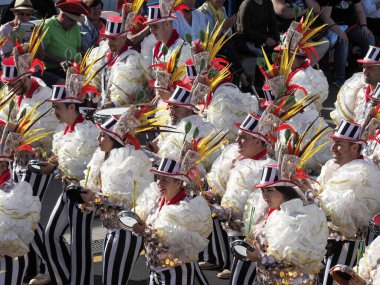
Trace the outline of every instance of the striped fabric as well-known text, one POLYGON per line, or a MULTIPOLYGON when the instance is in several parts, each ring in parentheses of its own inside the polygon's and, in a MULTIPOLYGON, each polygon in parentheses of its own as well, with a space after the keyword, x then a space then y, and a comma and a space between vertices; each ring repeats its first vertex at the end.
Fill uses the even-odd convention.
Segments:
POLYGON ((0 256, 0 284, 9 285, 18 285, 23 284, 23 280, 26 270, 28 266, 28 255, 25 255, 20 257, 14 258, 12 258, 8 256, 0 256))

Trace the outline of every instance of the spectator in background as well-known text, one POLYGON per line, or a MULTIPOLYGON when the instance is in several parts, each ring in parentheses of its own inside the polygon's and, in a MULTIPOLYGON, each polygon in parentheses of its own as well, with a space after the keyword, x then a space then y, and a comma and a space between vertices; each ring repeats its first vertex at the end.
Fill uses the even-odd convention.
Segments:
POLYGON ((12 21, 8 22, 0 27, 0 35, 6 36, 10 36, 11 40, 8 40, 0 49, 0 56, 4 58, 10 55, 13 49, 14 45, 13 41, 17 40, 21 43, 28 42, 34 25, 30 21, 32 14, 34 10, 32 4, 30 0, 16 0, 13 8, 9 9, 14 13, 14 18, 12 21))
POLYGON ((185 5, 190 9, 176 12, 175 15, 178 18, 173 21, 173 26, 178 32, 181 38, 185 40, 185 35, 187 34, 191 35, 193 41, 199 39, 199 33, 201 30, 205 31, 207 26, 207 22, 206 17, 201 11, 194 9, 196 0, 183 0, 181 3, 185 5))
MULTIPOLYGON (((212 31, 217 23, 221 23, 224 21, 222 30, 222 34, 228 31, 228 35, 232 35, 232 28, 236 25, 237 14, 233 15, 228 19, 225 8, 223 6, 225 0, 207 0, 202 6, 197 9, 202 12, 206 15, 210 31, 212 31)), ((226 57, 228 61, 232 64, 232 68, 233 72, 237 74, 239 78, 243 92, 251 92, 252 89, 245 73, 241 65, 239 56, 235 47, 233 38, 228 41, 222 48, 219 53, 226 57)))
POLYGON ((359 46, 363 57, 367 51, 370 45, 375 45, 375 40, 372 31, 367 26, 367 21, 365 12, 362 3, 358 0, 326 0, 325 3, 321 3, 322 9, 322 18, 329 26, 329 38, 332 45, 334 45, 336 41, 334 57, 334 62, 335 74, 334 85, 341 87, 347 78, 345 72, 349 49, 349 42, 359 46), (337 41, 334 39, 334 35, 339 37, 337 41))
POLYGON ((91 10, 84 3, 79 0, 59 0, 55 6, 61 10, 58 16, 54 16, 46 20, 43 30, 48 30, 43 41, 45 52, 44 60, 46 71, 42 78, 50 88, 53 84, 62 84, 65 79, 66 74, 60 64, 67 60, 72 61, 77 53, 82 51, 81 46, 82 46, 80 30, 78 23, 78 21, 83 21, 84 17, 80 14, 89 15, 91 10))
POLYGON ((82 50, 86 51, 88 49, 93 46, 98 45, 99 42, 104 38, 104 34, 106 25, 105 26, 106 21, 101 18, 101 13, 104 5, 102 0, 82 0, 90 9, 90 14, 87 16, 85 16, 84 22, 80 23, 81 36, 82 44, 82 50))
POLYGON ((367 24, 369 29, 373 32, 375 36, 380 38, 380 0, 362 0, 362 4, 365 10, 367 17, 367 24))

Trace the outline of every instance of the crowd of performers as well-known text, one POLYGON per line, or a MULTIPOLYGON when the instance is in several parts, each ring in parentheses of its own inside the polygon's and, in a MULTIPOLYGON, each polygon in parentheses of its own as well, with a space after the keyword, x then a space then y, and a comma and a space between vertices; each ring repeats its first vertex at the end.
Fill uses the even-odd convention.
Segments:
POLYGON ((139 255, 144 251, 150 274, 149 284, 209 284, 202 270, 219 267, 218 278, 230 279, 230 284, 380 284, 380 215, 379 135, 380 48, 371 46, 365 58, 359 60, 364 70, 347 80, 340 91, 332 114, 336 127, 331 129, 319 114, 328 94, 328 83, 322 72, 311 67, 311 58, 316 42, 310 42, 325 26, 312 27, 315 18, 311 13, 291 25, 275 55, 265 55, 265 64, 260 68, 266 79, 263 89, 264 99, 249 93, 243 93, 232 83, 229 62, 216 56, 229 37, 217 26, 202 33, 197 41, 182 41, 170 23, 175 9, 173 1, 160 1, 159 5, 150 5, 147 21, 153 35, 143 41, 140 53, 126 43, 126 31, 131 30, 143 1, 135 1, 130 5, 124 5, 122 16, 107 19, 105 35, 107 39, 75 61, 66 63, 66 83, 48 88, 35 72, 44 68, 35 56, 43 37, 43 23, 35 28, 28 44, 17 45, 12 55, 2 61, 0 111, 0 284, 21 285, 28 265, 37 262, 31 257, 36 255, 41 271, 29 284, 41 284, 50 278, 54 284, 94 284, 92 233, 94 217, 98 214, 106 230, 103 248, 102 284, 127 284, 139 255), (39 224, 41 201, 54 176, 62 181, 62 189, 49 189, 61 192, 45 228, 39 224), (62 236, 68 228, 72 239, 68 244, 62 236), (163 33, 171 37, 166 43, 160 40, 163 33))

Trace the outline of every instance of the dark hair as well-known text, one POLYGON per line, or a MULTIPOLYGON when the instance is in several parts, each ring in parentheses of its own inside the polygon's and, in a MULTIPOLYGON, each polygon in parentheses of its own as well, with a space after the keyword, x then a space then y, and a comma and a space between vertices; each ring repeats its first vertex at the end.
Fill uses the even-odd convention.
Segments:
POLYGON ((80 107, 82 107, 82 104, 74 103, 64 103, 67 109, 71 104, 74 104, 75 108, 75 111, 79 113, 80 111, 80 107))
POLYGON ((294 199, 301 198, 300 196, 294 188, 295 187, 287 186, 275 186, 274 188, 282 194, 283 194, 285 200, 288 201, 294 199))
POLYGON ((113 149, 124 147, 124 145, 123 145, 112 137, 110 136, 109 136, 113 143, 113 149))
POLYGON ((349 145, 352 145, 357 144, 358 146, 358 153, 360 156, 360 153, 362 149, 362 145, 360 144, 355 143, 353 142, 349 142, 349 145))
POLYGON ((104 3, 100 0, 84 0, 83 2, 90 8, 92 8, 98 6, 100 3, 101 5, 101 9, 103 9, 104 5, 104 3))

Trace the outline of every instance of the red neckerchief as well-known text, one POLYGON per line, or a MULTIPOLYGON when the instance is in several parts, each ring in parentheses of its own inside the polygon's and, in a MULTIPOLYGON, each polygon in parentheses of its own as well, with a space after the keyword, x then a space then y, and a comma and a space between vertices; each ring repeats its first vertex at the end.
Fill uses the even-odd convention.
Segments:
MULTIPOLYGON (((250 158, 251 159, 255 160, 259 160, 263 158, 268 154, 268 150, 265 150, 261 152, 250 158)), ((242 157, 241 160, 247 159, 247 157, 242 157)))
POLYGON ((368 103, 371 99, 372 101, 372 96, 371 96, 373 92, 372 93, 370 84, 368 84, 365 91, 365 102, 368 103))
POLYGON ((270 215, 274 212, 275 208, 270 208, 267 214, 266 219, 268 219, 270 215))
POLYGON ((79 114, 79 115, 76 119, 71 126, 67 125, 66 126, 65 130, 64 131, 64 135, 66 135, 68 133, 72 133, 75 129, 76 124, 81 123, 84 121, 84 116, 83 118, 82 114, 79 114))
POLYGON ((108 66, 108 67, 112 67, 113 65, 117 60, 120 56, 122 54, 127 50, 128 50, 129 46, 128 44, 125 44, 120 52, 117 56, 112 56, 114 55, 110 52, 107 58, 108 66))
POLYGON ((5 182, 9 180, 11 177, 10 171, 9 169, 7 170, 2 174, 1 173, 0 180, 0 185, 1 185, 5 182))
POLYGON ((32 98, 33 94, 39 87, 40 86, 36 79, 32 78, 31 77, 32 83, 32 84, 30 88, 25 95, 22 95, 17 97, 18 103, 18 107, 20 108, 21 103, 24 97, 25 96, 27 98, 32 98))
MULTIPOLYGON (((174 197, 170 200, 166 202, 166 205, 173 205, 178 203, 183 200, 186 196, 186 193, 184 189, 180 189, 182 190, 174 197)), ((165 203, 165 197, 162 197, 161 202, 160 200, 159 211, 160 211, 165 203)))
MULTIPOLYGON (((170 48, 179 37, 179 35, 176 29, 173 29, 171 36, 166 44, 165 44, 167 48, 170 48)), ((162 55, 161 49, 162 41, 157 41, 157 42, 154 47, 154 58, 160 58, 162 55)))

